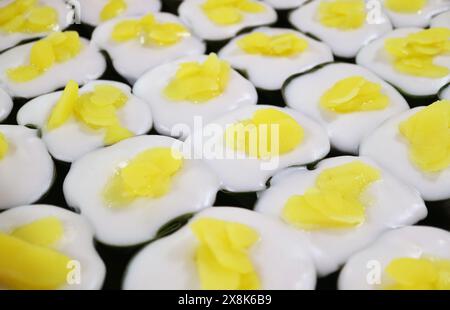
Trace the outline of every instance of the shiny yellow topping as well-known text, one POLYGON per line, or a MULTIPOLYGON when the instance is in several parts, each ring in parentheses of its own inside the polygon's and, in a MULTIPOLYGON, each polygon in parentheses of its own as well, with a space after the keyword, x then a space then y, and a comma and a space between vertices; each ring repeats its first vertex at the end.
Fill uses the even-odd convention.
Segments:
POLYGON ((18 227, 11 232, 11 236, 15 237, 27 242, 31 243, 35 245, 46 247, 51 247, 55 245, 62 237, 64 232, 64 228, 62 222, 58 218, 54 217, 46 217, 28 224, 18 227))
POLYGON ((338 0, 324 1, 322 0, 319 5, 318 10, 318 17, 321 24, 327 27, 340 29, 341 30, 353 30, 362 27, 365 22, 366 17, 365 4, 364 0, 338 0))
POLYGON ((284 207, 282 213, 282 217, 286 222, 299 228, 308 230, 323 229, 348 228, 357 226, 364 222, 365 218, 365 207, 362 196, 363 193, 370 184, 380 179, 380 172, 376 169, 360 161, 357 161, 335 167, 326 169, 317 177, 315 186, 309 189, 302 195, 295 195, 289 198, 284 207))
POLYGON ((6 155, 9 149, 9 145, 7 140, 5 136, 1 131, 0 134, 0 160, 2 160, 6 155))
POLYGON ((301 144, 304 138, 304 130, 293 117, 286 113, 275 109, 269 108, 256 111, 251 119, 244 120, 228 127, 225 134, 226 143, 229 148, 239 151, 244 152, 251 157, 264 158, 268 158, 285 154, 291 152, 301 144))
POLYGON ((450 74, 450 70, 444 66, 437 65, 433 63, 435 57, 441 55, 447 55, 450 51, 450 29, 446 28, 432 28, 407 35, 409 36, 398 38, 390 38, 385 41, 384 48, 391 57, 394 63, 394 68, 398 71, 410 75, 432 78, 439 78, 444 77, 450 74))
POLYGON ((247 35, 237 41, 237 45, 244 51, 247 53, 267 56, 284 57, 294 56, 304 51, 308 46, 308 42, 302 38, 293 33, 288 33, 271 36, 267 34, 258 32, 254 32, 247 35))
POLYGON ((391 261, 385 269, 388 282, 392 282, 392 284, 387 285, 383 288, 390 290, 450 290, 450 260, 446 259, 426 258, 413 258, 405 257, 403 258, 397 258, 391 261))
POLYGON ((10 234, 0 233, 0 287, 5 287, 11 289, 57 289, 65 285, 67 279, 69 258, 65 255, 51 248, 58 241, 63 237, 63 226, 59 219, 52 217, 47 217, 17 228, 10 234))
POLYGON ((73 31, 68 31, 66 32, 56 32, 51 34, 47 37, 34 43, 31 48, 29 64, 23 65, 13 68, 7 70, 7 75, 10 80, 19 83, 28 82, 38 77, 44 73, 49 69, 56 64, 65 62, 75 57, 79 53, 82 48, 82 44, 77 32, 73 31))
POLYGON ((255 14, 260 13, 265 11, 265 7, 257 1, 249 0, 206 0, 202 6, 202 8, 209 19, 215 23, 222 26, 236 24, 242 21, 244 14, 255 14))
POLYGON ((438 172, 450 167, 450 100, 438 101, 423 109, 413 115, 399 125, 400 133, 407 139, 409 146, 409 155, 412 162, 423 171, 428 172, 438 172))
POLYGON ((123 207, 137 198, 159 198, 167 194, 170 190, 173 178, 182 168, 183 160, 178 156, 174 156, 171 148, 161 148, 150 149, 139 154, 128 162, 125 167, 119 169, 112 178, 107 185, 104 192, 104 198, 111 207, 123 207))
POLYGON ((116 87, 111 85, 96 85, 93 91, 79 95, 78 84, 74 81, 70 81, 66 86, 59 100, 54 107, 49 117, 47 124, 47 130, 51 131, 65 124, 69 119, 73 117, 78 121, 85 125, 92 130, 104 130, 105 134, 104 141, 106 145, 114 144, 133 135, 130 131, 121 125, 117 111, 124 106, 128 99, 127 95, 123 91, 116 87))
POLYGON ((229 82, 230 76, 230 65, 226 62, 219 59, 216 54, 210 54, 206 60, 202 63, 196 62, 185 62, 180 65, 174 77, 169 83, 164 90, 164 95, 169 99, 173 101, 189 101, 193 103, 203 103, 219 96, 224 92, 229 82))
POLYGON ((260 280, 248 252, 258 241, 260 237, 257 231, 250 227, 240 223, 231 222, 210 218, 203 218, 195 221, 191 224, 191 228, 199 243, 195 258, 202 289, 207 290, 255 290, 261 287, 260 280))
POLYGON ((0 8, 0 31, 10 33, 37 33, 55 30, 58 24, 58 14, 56 10, 50 6, 39 5, 37 0, 16 0, 0 8))
POLYGON ((424 8, 427 3, 427 0, 385 0, 384 5, 390 10, 399 13, 415 13, 419 12, 422 8, 424 8))
POLYGON ((75 81, 71 80, 66 86, 58 102, 54 107, 51 113, 47 123, 47 129, 52 130, 57 128, 61 126, 68 121, 71 116, 72 118, 74 108, 79 96, 79 86, 75 81))
POLYGON ((102 128, 106 131, 104 141, 108 145, 116 143, 133 135, 130 131, 121 125, 117 112, 126 102, 129 98, 119 89, 110 85, 97 85, 93 92, 81 94, 75 106, 74 114, 78 120, 86 125, 90 128, 96 130, 102 128))
POLYGON ((101 21, 105 21, 113 18, 118 16, 124 12, 127 8, 127 4, 125 0, 109 0, 107 4, 105 5, 100 13, 100 19, 101 21))
POLYGON ((158 22, 152 14, 148 14, 140 19, 134 20, 125 20, 115 25, 112 34, 112 39, 117 42, 124 42, 132 40, 138 40, 144 45, 169 46, 178 43, 182 38, 190 35, 187 29, 179 23, 167 22, 168 23, 158 22))
POLYGON ((324 108, 339 113, 347 113, 365 111, 381 110, 387 107, 389 103, 389 98, 381 92, 381 85, 367 80, 361 76, 354 76, 340 80, 334 84, 332 88, 328 89, 320 99, 320 105, 324 108))

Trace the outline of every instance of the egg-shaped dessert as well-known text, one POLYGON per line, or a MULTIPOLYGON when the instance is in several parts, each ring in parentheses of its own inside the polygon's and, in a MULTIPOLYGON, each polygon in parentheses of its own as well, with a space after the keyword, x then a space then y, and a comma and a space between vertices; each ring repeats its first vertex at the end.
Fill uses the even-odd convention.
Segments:
POLYGON ((439 98, 443 100, 450 100, 450 84, 449 84, 445 86, 440 90, 439 94, 439 98))
POLYGON ((0 4, 0 51, 14 46, 22 41, 43 37, 54 31, 60 31, 68 27, 71 22, 68 17, 70 11, 63 0, 4 0, 0 4))
POLYGON ((220 41, 232 38, 241 31, 247 28, 271 24, 277 21, 277 15, 274 9, 263 2, 252 0, 184 0, 178 9, 178 14, 183 22, 199 37, 208 41, 220 41))
POLYGON ((439 89, 450 81, 450 28, 432 28, 425 30, 418 28, 400 28, 389 33, 380 38, 373 41, 361 49, 356 58, 357 64, 364 66, 371 70, 409 96, 429 96, 436 95, 439 89))
POLYGON ((349 58, 355 57, 359 49, 369 42, 392 30, 391 24, 388 18, 381 13, 373 22, 369 16, 365 0, 316 0, 307 3, 290 14, 289 19, 290 23, 296 28, 305 33, 308 33, 319 39, 328 45, 336 56, 340 57, 349 58))
POLYGON ((288 10, 293 9, 298 7, 304 3, 308 1, 306 0, 262 0, 266 3, 271 6, 275 9, 280 11, 283 10, 288 10))
POLYGON ((431 18, 435 15, 447 10, 450 9, 450 2, 446 0, 382 0, 381 3, 386 13, 389 17, 391 21, 396 28, 407 27, 427 27, 430 23, 431 18))
POLYGON ((371 160, 362 157, 343 156, 323 160, 312 171, 305 168, 290 168, 281 172, 271 180, 269 189, 261 193, 255 207, 256 211, 273 217, 296 231, 300 241, 307 240, 312 250, 315 263, 319 275, 324 276, 336 271, 351 255, 367 246, 381 234, 385 231, 402 226, 413 224, 426 217, 427 210, 423 201, 416 190, 405 185, 371 160))
POLYGON ((82 217, 74 213, 55 206, 45 205, 30 205, 16 208, 0 213, 0 290, 96 290, 102 287, 106 272, 105 266, 94 247, 93 238, 93 231, 89 223, 82 217))
POLYGON ((237 72, 233 70, 227 62, 219 59, 214 53, 207 56, 193 56, 162 65, 148 72, 138 80, 133 89, 134 94, 146 100, 150 106, 152 111, 156 130, 161 134, 184 138, 193 131, 196 122, 208 123, 228 112, 244 106, 256 105, 258 97, 255 87, 237 72))
POLYGON ((408 104, 396 89, 365 68, 360 66, 344 63, 332 63, 293 77, 284 85, 283 92, 286 104, 290 107, 297 110, 321 123, 327 130, 332 146, 337 150, 348 153, 357 154, 362 139, 374 130, 387 119, 409 109, 408 104))
POLYGON ((24 105, 17 114, 17 122, 22 125, 30 125, 41 130, 42 138, 54 158, 66 162, 72 162, 88 152, 104 146, 113 144, 130 137, 147 133, 152 128, 152 116, 147 103, 132 94, 129 86, 122 83, 110 81, 93 81, 80 88, 75 81, 70 81, 63 91, 48 94, 35 98, 24 105))
POLYGON ((35 97, 55 90, 59 88, 64 87, 69 80, 74 80, 81 84, 84 84, 101 76, 106 68, 106 62, 100 51, 87 40, 79 37, 79 34, 75 31, 67 31, 65 32, 55 32, 44 38, 38 41, 18 46, 0 54, 0 84, 11 96, 29 98, 35 97))
POLYGON ((417 107, 394 117, 385 122, 377 129, 363 140, 360 149, 361 154, 372 158, 407 184, 409 184, 417 189, 425 200, 433 201, 450 199, 450 134, 449 130, 450 122, 450 100, 442 100, 425 107, 417 107))
POLYGON ((148 70, 160 65, 184 56, 199 55, 205 53, 205 44, 197 38, 186 28, 176 16, 168 13, 156 13, 143 16, 123 17, 117 18, 99 25, 95 30, 92 36, 92 42, 100 48, 107 51, 111 58, 113 65, 117 72, 123 76, 132 84, 148 70))
POLYGON ((69 206, 78 210, 93 224, 97 239, 104 243, 116 246, 126 246, 138 244, 152 239, 163 225, 180 216, 196 212, 213 204, 219 187, 217 178, 202 161, 183 157, 177 149, 179 140, 162 136, 141 136, 124 140, 112 146, 89 153, 73 163, 64 183, 64 195, 69 206))
POLYGON ((450 10, 445 12, 444 12, 435 16, 431 19, 430 27, 443 27, 450 28, 450 10))
POLYGON ((159 290, 164 289, 177 290, 280 290, 307 290, 314 289, 316 280, 314 265, 306 247, 298 242, 294 235, 277 222, 252 211, 238 208, 222 207, 213 207, 200 212, 184 227, 172 235, 158 240, 143 248, 128 265, 122 288, 129 290, 159 290))
POLYGON ((320 64, 332 61, 333 56, 329 47, 323 43, 310 38, 303 34, 297 31, 281 28, 271 28, 263 27, 252 30, 252 32, 238 36, 229 42, 224 48, 220 50, 219 55, 222 59, 227 60, 234 68, 243 72, 247 75, 250 81, 258 88, 265 90, 279 90, 287 79, 292 75, 309 69, 320 64))
POLYGON ((22 126, 12 125, 0 125, 0 210, 33 203, 37 201, 48 191, 52 184, 54 179, 54 165, 45 145, 37 135, 37 131, 22 126))
POLYGON ((289 166, 310 164, 326 156, 330 149, 330 143, 325 129, 319 124, 291 108, 282 108, 266 105, 256 105, 243 107, 232 111, 195 131, 187 138, 182 151, 196 158, 202 158, 219 177, 223 189, 232 192, 252 192, 265 189, 267 180, 278 171, 289 166))
POLYGON ((81 20, 82 22, 92 26, 96 26, 116 17, 120 17, 133 16, 141 14, 145 14, 159 11, 161 8, 161 4, 160 0, 87 0, 77 0, 80 5, 81 20))
POLYGON ((386 233, 373 244, 350 258, 340 274, 338 284, 339 289, 344 290, 450 290, 450 232, 441 229, 425 226, 411 226, 397 229, 386 233))
POLYGON ((9 95, 2 89, 0 87, 0 122, 6 119, 10 113, 12 109, 13 105, 13 102, 9 95))

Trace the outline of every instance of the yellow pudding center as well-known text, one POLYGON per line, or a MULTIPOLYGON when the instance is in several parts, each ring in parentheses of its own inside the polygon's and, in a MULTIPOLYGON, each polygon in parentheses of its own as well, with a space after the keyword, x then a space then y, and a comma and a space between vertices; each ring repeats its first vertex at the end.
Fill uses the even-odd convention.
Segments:
POLYGON ((448 168, 450 165, 450 100, 442 100, 434 103, 421 110, 401 123, 400 122, 399 129, 401 134, 408 141, 409 149, 409 156, 413 163, 422 170, 426 172, 438 172, 448 168))
POLYGON ((182 38, 190 35, 189 31, 182 25, 178 23, 169 22, 165 23, 157 21, 153 14, 149 14, 137 20, 126 20, 119 23, 114 27, 112 34, 112 39, 117 42, 124 42, 137 39, 144 45, 170 46, 179 42, 182 38))
POLYGON ((108 183, 104 192, 104 197, 111 207, 122 207, 127 204, 138 198, 158 198, 167 194, 170 190, 173 179, 178 172, 182 169, 183 161, 179 156, 174 156, 171 148, 166 148, 162 147, 150 149, 139 154, 128 162, 125 167, 119 169, 108 183))
POLYGON ((52 110, 47 123, 47 130, 51 131, 63 125, 72 117, 92 130, 104 130, 105 134, 104 141, 106 145, 114 144, 133 135, 129 130, 121 125, 117 111, 124 106, 128 99, 127 95, 120 89, 111 85, 96 85, 93 91, 79 95, 78 84, 74 81, 70 81, 66 86, 59 100, 52 110))
POLYGON ((39 5, 37 0, 16 0, 1 8, 0 9, 0 31, 11 33, 37 33, 50 31, 55 29, 58 24, 58 14, 56 10, 50 6, 39 5))
POLYGON ((226 145, 231 149, 245 153, 251 157, 262 158, 264 159, 289 153, 299 146, 305 138, 304 130, 300 124, 290 115, 276 109, 269 108, 256 111, 250 119, 241 121, 228 127, 225 134, 226 145))
POLYGON ((105 21, 113 18, 118 16, 124 12, 127 8, 127 4, 125 0, 109 0, 107 4, 105 5, 100 13, 100 19, 101 21, 105 21))
POLYGON ((409 75, 432 78, 439 78, 444 77, 450 74, 450 70, 444 66, 434 64, 434 57, 441 55, 447 55, 450 51, 450 29, 446 28, 432 28, 410 34, 405 37, 387 39, 384 44, 384 48, 391 57, 394 64, 394 68, 398 71, 409 75))
POLYGON ((196 252, 195 258, 202 289, 209 290, 255 290, 261 287, 260 280, 249 255, 250 248, 256 244, 260 238, 258 232, 249 226, 239 223, 219 220, 211 218, 203 218, 195 221, 191 224, 191 228, 199 243, 196 252))
POLYGON ((245 36, 237 41, 237 45, 244 51, 249 54, 263 55, 265 56, 284 57, 295 56, 307 49, 308 45, 307 41, 293 33, 288 33, 272 36, 264 33, 254 32, 245 36))
POLYGON ((32 244, 44 247, 51 247, 55 245, 60 239, 63 236, 64 230, 62 222, 56 217, 46 217, 28 224, 15 228, 11 234, 11 236, 15 237, 32 244))
POLYGON ((265 7, 257 1, 247 0, 206 0, 202 6, 203 10, 209 19, 215 23, 222 26, 236 24, 242 21, 244 17, 244 14, 255 14, 260 13, 265 11, 265 7))
POLYGON ((0 287, 4 287, 12 289, 58 289, 66 284, 67 275, 69 270, 68 265, 70 258, 52 248, 62 237, 64 232, 63 225, 60 220, 54 217, 47 217, 17 228, 10 234, 0 232, 0 287))
POLYGON ((394 259, 393 259, 385 269, 388 279, 392 284, 387 285, 383 288, 390 290, 450 290, 450 260, 446 259, 424 258, 415 258, 403 257, 394 259))
POLYGON ((361 76, 353 76, 341 80, 334 84, 333 87, 326 91, 320 100, 320 105, 324 108, 339 113, 348 113, 364 111, 382 110, 388 106, 389 102, 389 98, 381 92, 381 85, 367 80, 361 76))
POLYGON ((399 13, 415 13, 419 12, 422 8, 424 8, 427 3, 427 0, 385 0, 384 5, 390 10, 399 13))
POLYGON ((366 16, 365 4, 364 0, 336 0, 332 1, 321 1, 318 8, 318 17, 321 24, 327 27, 340 29, 341 30, 353 30, 362 27, 365 22, 366 16))
POLYGON ((0 134, 0 160, 2 160, 6 155, 9 149, 9 145, 7 140, 5 136, 1 131, 0 134))
POLYGON ((354 227, 364 222, 365 218, 365 208, 362 195, 369 185, 380 179, 380 172, 371 166, 359 161, 354 162, 331 168, 326 169, 317 177, 315 186, 309 189, 302 195, 295 195, 289 198, 284 207, 282 213, 282 217, 286 222, 299 228, 308 230, 323 229, 346 228, 354 227))
POLYGON ((189 101, 193 103, 203 103, 219 96, 224 92, 229 82, 230 76, 230 65, 226 62, 219 59, 216 54, 210 54, 206 60, 202 63, 196 62, 185 62, 180 65, 176 73, 164 90, 164 95, 169 99, 173 101, 189 101))
POLYGON ((29 64, 23 65, 13 68, 7 70, 7 75, 10 80, 19 83, 28 82, 38 77, 43 74, 54 65, 65 62, 77 56, 82 48, 82 44, 77 32, 73 31, 68 31, 66 32, 56 32, 43 39, 38 41, 32 45, 30 53, 29 64))

